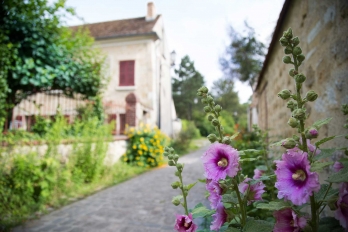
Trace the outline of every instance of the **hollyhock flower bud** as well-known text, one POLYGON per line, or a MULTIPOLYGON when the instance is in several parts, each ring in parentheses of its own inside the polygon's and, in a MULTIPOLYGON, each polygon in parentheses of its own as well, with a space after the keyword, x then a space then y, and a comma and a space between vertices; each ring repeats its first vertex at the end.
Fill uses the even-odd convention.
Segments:
POLYGON ((173 189, 177 189, 180 185, 180 184, 177 180, 175 183, 174 181, 171 185, 173 189))
POLYGON ((245 195, 245 194, 248 194, 247 197, 248 203, 246 204, 250 205, 250 204, 255 201, 262 200, 262 194, 266 191, 264 190, 265 186, 261 181, 251 185, 248 183, 251 179, 250 178, 246 178, 243 182, 239 184, 238 188, 241 193, 245 195), (247 191, 249 188, 249 192, 247 193, 247 191))
POLYGON ((318 132, 316 128, 311 128, 307 130, 306 129, 305 135, 306 139, 313 139, 318 137, 318 132))
POLYGON ((298 37, 296 37, 292 39, 291 42, 293 45, 293 46, 297 46, 300 42, 300 41, 298 37))
POLYGON ((207 87, 204 86, 200 88, 199 87, 198 91, 206 94, 207 92, 208 94, 208 90, 209 91, 207 87))
POLYGON ((299 123, 298 122, 295 118, 291 117, 288 121, 288 123, 287 121, 288 125, 292 127, 292 128, 296 128, 297 127, 299 123))
POLYGON ((301 54, 297 56, 297 60, 301 63, 304 61, 305 57, 303 54, 301 54))
POLYGON ((336 161, 333 166, 333 170, 336 172, 337 172, 344 168, 343 164, 339 162, 336 161))
POLYGON ((338 208, 337 209, 335 212, 335 215, 334 215, 337 220, 339 220, 341 226, 347 230, 348 228, 348 183, 346 182, 344 183, 342 183, 339 192, 339 197, 337 203, 338 208))
POLYGON ((226 136, 222 139, 222 143, 224 144, 228 144, 227 145, 231 144, 231 142, 232 142, 228 136, 226 136))
POLYGON ((215 100, 210 96, 208 96, 207 99, 208 103, 211 103, 215 100))
POLYGON ((312 90, 310 90, 306 95, 306 99, 311 102, 315 101, 318 97, 318 94, 316 93, 312 90))
POLYGON ((208 117, 208 121, 212 121, 214 118, 214 116, 210 114, 211 115, 208 115, 207 119, 208 117))
POLYGON ((173 158, 174 161, 178 161, 179 157, 179 155, 175 154, 173 158))
POLYGON ((296 107, 296 103, 292 100, 291 100, 287 102, 287 108, 294 109, 296 107))
POLYGON ((281 37, 279 41, 282 46, 288 46, 288 41, 285 37, 281 37))
POLYGON ((206 98, 202 98, 201 101, 203 104, 208 104, 208 102, 206 98))
POLYGON ((214 108, 216 112, 220 112, 222 109, 223 108, 219 105, 216 105, 214 108))
POLYGON ((283 61, 286 65, 287 64, 293 63, 291 61, 291 57, 289 56, 285 56, 283 57, 283 61))
POLYGON ((168 163, 169 166, 175 166, 175 164, 173 160, 169 160, 168 163))
POLYGON ((300 137, 296 135, 293 135, 292 138, 296 141, 300 141, 300 137))
POLYGON ((260 179, 260 178, 264 172, 263 170, 256 169, 255 168, 254 173, 253 179, 260 179))
POLYGON ((197 96, 202 96, 205 95, 201 92, 197 92, 197 96))
POLYGON ((284 139, 282 142, 281 146, 287 149, 291 149, 295 147, 296 146, 296 142, 295 140, 291 138, 286 138, 288 139, 284 139))
POLYGON ((276 220, 276 223, 274 227, 273 232, 298 232, 303 230, 307 223, 307 220, 303 217, 298 217, 294 211, 290 208, 286 208, 279 211, 275 211, 273 214, 276 220))
POLYGON ((204 109, 205 112, 207 113, 211 112, 211 110, 210 106, 205 106, 204 109))
POLYGON ((195 232, 197 229, 197 225, 196 225, 193 223, 192 214, 187 215, 189 216, 185 215, 176 215, 176 222, 174 228, 176 230, 179 232, 195 232))
POLYGON ((224 209, 224 207, 222 203, 220 202, 218 205, 217 210, 216 208, 216 213, 212 215, 213 219, 212 223, 210 227, 210 230, 219 230, 223 224, 227 221, 227 215, 224 209))
POLYGON ((294 77, 297 73, 298 72, 294 69, 290 69, 289 71, 289 75, 292 77, 294 77))
POLYGON ((176 206, 180 205, 181 202, 180 199, 174 197, 172 200, 172 204, 176 206))
POLYGON ((227 178, 226 176, 234 177, 237 173, 239 169, 239 154, 237 150, 228 145, 217 143, 211 144, 206 153, 202 157, 203 163, 205 170, 205 177, 216 181, 227 178))
POLYGON ((292 52, 292 48, 290 46, 286 46, 288 47, 285 47, 284 52, 286 54, 291 54, 292 52))
POLYGON ((290 27, 288 30, 283 33, 283 36, 287 38, 288 39, 292 39, 293 35, 292 33, 292 29, 290 27))
POLYGON ((290 90, 285 89, 283 90, 278 93, 278 97, 282 98, 284 100, 288 99, 291 95, 291 94, 290 90))
POLYGON ((305 116, 305 111, 302 109, 295 109, 293 112, 293 117, 299 120, 301 120, 305 119, 306 115, 305 116))
POLYGON ((180 163, 177 163, 176 166, 178 169, 182 169, 183 167, 184 166, 180 163))
POLYGON ((296 74, 298 75, 294 75, 296 76, 294 77, 296 82, 299 83, 303 83, 306 79, 306 77, 302 74, 296 74))
POLYGON ((296 56, 301 54, 302 52, 301 48, 299 47, 295 47, 293 50, 293 54, 296 55, 296 56))
POLYGON ((278 198, 281 199, 290 200, 293 204, 297 205, 301 205, 307 203, 309 199, 314 193, 319 191, 320 187, 319 178, 318 174, 315 172, 310 172, 310 164, 307 157, 307 153, 300 150, 297 148, 295 149, 287 150, 287 152, 282 155, 282 160, 275 161, 277 168, 275 172, 277 179, 275 186, 278 190, 278 198))
POLYGON ((219 203, 221 202, 222 198, 222 189, 220 186, 218 181, 214 181, 210 179, 207 179, 206 186, 207 191, 208 189, 209 195, 208 199, 210 202, 210 204, 213 209, 215 209, 217 208, 219 203))
POLYGON ((174 158, 173 154, 169 154, 168 157, 169 160, 172 160, 174 158))
POLYGON ((218 140, 217 139, 217 138, 215 134, 209 134, 207 137, 210 142, 213 143, 218 140))
POLYGON ((212 122, 213 127, 214 126, 218 126, 219 124, 219 123, 218 119, 213 119, 212 122))

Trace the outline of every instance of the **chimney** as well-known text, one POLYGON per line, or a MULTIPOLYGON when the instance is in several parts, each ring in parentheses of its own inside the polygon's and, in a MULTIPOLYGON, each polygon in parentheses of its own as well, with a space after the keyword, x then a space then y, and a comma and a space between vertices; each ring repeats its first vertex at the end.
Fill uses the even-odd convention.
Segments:
POLYGON ((149 2, 147 5, 147 12, 146 21, 151 21, 155 19, 156 17, 155 7, 153 2, 149 2))

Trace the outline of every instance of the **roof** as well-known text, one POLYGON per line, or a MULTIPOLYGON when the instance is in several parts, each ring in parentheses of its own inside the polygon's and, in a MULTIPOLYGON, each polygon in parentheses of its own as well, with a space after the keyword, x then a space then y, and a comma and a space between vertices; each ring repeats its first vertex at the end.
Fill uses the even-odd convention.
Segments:
POLYGON ((288 0, 285 0, 284 4, 279 16, 275 29, 273 33, 272 39, 268 49, 267 55, 266 56, 256 84, 255 90, 256 92, 260 84, 264 74, 266 70, 267 65, 270 59, 271 54, 273 50, 275 44, 278 43, 279 39, 278 38, 279 33, 281 33, 281 27, 285 19, 286 13, 289 8, 290 2, 292 1, 288 0))
POLYGON ((134 18, 128 19, 118 20, 103 22, 74 26, 70 27, 73 31, 80 27, 85 27, 89 29, 91 35, 97 40, 121 37, 137 36, 144 35, 158 35, 153 30, 154 27, 160 16, 159 14, 155 19, 148 22, 145 17, 134 18))

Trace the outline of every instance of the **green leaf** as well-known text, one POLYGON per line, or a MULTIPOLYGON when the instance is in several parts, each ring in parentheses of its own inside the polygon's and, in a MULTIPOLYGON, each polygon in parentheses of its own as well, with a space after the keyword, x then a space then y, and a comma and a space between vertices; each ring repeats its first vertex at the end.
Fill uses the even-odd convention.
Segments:
POLYGON ((238 132, 234 134, 229 138, 232 140, 236 138, 236 136, 237 138, 240 133, 241 132, 239 132, 238 132))
POLYGON ((315 156, 314 157, 315 160, 318 160, 326 158, 333 156, 331 155, 337 150, 334 148, 331 148, 327 149, 319 149, 321 150, 320 154, 319 154, 315 156))
POLYGON ((232 227, 230 227, 228 228, 223 232, 239 232, 242 230, 232 227))
POLYGON ((326 181, 333 183, 346 182, 348 182, 348 167, 346 167, 342 169, 338 172, 331 174, 326 181))
POLYGON ((340 225, 339 221, 332 217, 323 217, 325 218, 321 218, 319 222, 319 227, 318 232, 329 232, 327 231, 334 232, 344 232, 344 230, 340 225))
POLYGON ((244 232, 269 232, 273 230, 274 224, 270 222, 266 221, 258 220, 256 220, 249 218, 246 223, 244 228, 244 232))
POLYGON ((264 154, 264 150, 249 149, 245 150, 239 151, 240 156, 247 155, 254 155, 254 156, 258 155, 262 155, 264 154))
POLYGON ((315 146, 318 147, 322 144, 335 138, 337 136, 330 136, 332 137, 327 137, 320 140, 315 143, 315 146))
POLYGON ((279 210, 291 207, 291 206, 288 202, 280 201, 274 202, 276 201, 272 201, 268 203, 261 203, 257 204, 256 208, 270 210, 272 211, 279 210))
POLYGON ((277 146, 281 146, 283 141, 282 139, 281 141, 275 142, 271 144, 270 143, 270 147, 277 146))
POLYGON ((202 183, 206 183, 207 180, 205 179, 198 179, 198 181, 202 183))
POLYGON ((331 121, 332 117, 330 118, 328 118, 316 121, 317 122, 314 122, 312 126, 316 128, 317 130, 321 128, 323 125, 327 124, 331 121))
MULTIPOLYGON (((314 194, 316 201, 319 201, 324 200, 324 196, 328 189, 329 185, 327 184, 322 184, 320 189, 318 193, 314 193, 314 194)), ((338 189, 335 189, 331 188, 328 192, 326 196, 326 199, 328 199, 332 196, 338 194, 338 189)))
POLYGON ((258 160, 258 158, 244 158, 239 160, 241 161, 239 162, 248 162, 258 160))
POLYGON ((188 189, 189 190, 197 184, 197 182, 190 184, 187 185, 188 189))
POLYGON ((233 196, 233 194, 224 194, 222 197, 222 202, 227 203, 229 203, 238 204, 238 200, 237 197, 233 196))
POLYGON ((204 217, 212 215, 215 211, 214 210, 210 210, 208 209, 200 203, 201 204, 199 204, 193 209, 191 213, 192 213, 192 217, 195 218, 204 217))
POLYGON ((311 165, 310 171, 315 172, 321 170, 325 167, 333 164, 334 162, 332 161, 328 161, 330 162, 316 162, 311 165))

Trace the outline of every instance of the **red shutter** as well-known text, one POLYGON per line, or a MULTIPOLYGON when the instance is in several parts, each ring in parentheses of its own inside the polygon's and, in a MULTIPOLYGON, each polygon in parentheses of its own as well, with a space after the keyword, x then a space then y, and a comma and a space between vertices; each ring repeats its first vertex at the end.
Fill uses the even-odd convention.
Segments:
POLYGON ((134 67, 135 61, 133 60, 129 61, 120 61, 120 71, 119 86, 134 86, 134 67))
POLYGON ((120 114, 120 134, 124 134, 126 122, 126 115, 124 114, 120 114))

